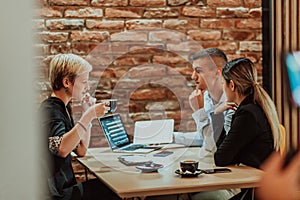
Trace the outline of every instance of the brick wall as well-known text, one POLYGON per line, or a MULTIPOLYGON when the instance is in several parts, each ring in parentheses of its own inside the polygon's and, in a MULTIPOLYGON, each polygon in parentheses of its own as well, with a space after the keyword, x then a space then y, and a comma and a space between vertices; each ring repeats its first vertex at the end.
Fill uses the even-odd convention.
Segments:
MULTIPOLYGON (((256 64, 261 81, 262 41, 261 0, 255 0, 132 0, 39 0, 36 6, 34 21, 37 37, 35 46, 37 51, 36 60, 38 68, 37 79, 37 88, 40 92, 40 101, 49 94, 48 73, 48 66, 52 56, 58 53, 75 53, 85 58, 92 64, 94 68, 91 74, 91 93, 95 95, 98 100, 106 98, 117 98, 119 102, 117 111, 121 114, 129 134, 133 134, 133 121, 145 119, 174 118, 176 122, 175 131, 190 131, 195 129, 195 125, 191 117, 192 112, 189 107, 188 96, 193 88, 193 83, 190 78, 192 71, 191 65, 187 59, 189 54, 202 48, 217 47, 225 51, 230 59, 241 56, 246 56, 256 64)), ((94 147, 107 145, 98 123, 94 121, 91 146, 94 147)), ((81 110, 74 101, 74 115, 76 120, 81 114, 81 110)))

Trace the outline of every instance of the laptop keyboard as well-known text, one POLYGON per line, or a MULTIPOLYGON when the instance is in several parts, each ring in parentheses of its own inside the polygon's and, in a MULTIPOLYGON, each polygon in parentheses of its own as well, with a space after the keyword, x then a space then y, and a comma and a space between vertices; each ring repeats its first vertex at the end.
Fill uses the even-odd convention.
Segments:
POLYGON ((138 149, 144 147, 144 145, 140 144, 142 145, 135 144, 137 145, 132 145, 125 148, 122 148, 122 150, 130 151, 138 149))

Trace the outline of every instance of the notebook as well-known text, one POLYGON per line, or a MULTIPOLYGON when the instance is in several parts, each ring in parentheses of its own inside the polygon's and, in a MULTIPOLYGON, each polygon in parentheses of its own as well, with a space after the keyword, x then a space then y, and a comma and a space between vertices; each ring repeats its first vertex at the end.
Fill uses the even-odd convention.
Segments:
POLYGON ((158 145, 162 144, 168 144, 173 142, 174 121, 173 119, 164 119, 160 120, 154 120, 136 121, 135 123, 134 134, 133 143, 146 144, 154 144, 158 145))
POLYGON ((108 143, 113 152, 137 153, 148 153, 155 150, 160 148, 161 147, 153 146, 149 146, 145 144, 141 144, 131 143, 123 123, 121 119, 121 116, 117 113, 110 115, 99 118, 98 119, 105 135, 108 141, 108 143))

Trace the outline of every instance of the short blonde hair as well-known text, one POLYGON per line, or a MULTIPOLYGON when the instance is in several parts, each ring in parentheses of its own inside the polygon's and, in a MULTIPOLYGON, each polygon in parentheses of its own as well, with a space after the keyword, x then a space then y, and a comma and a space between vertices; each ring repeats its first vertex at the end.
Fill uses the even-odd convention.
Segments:
POLYGON ((53 57, 53 58, 50 63, 49 75, 49 79, 51 86, 53 90, 60 90, 63 86, 63 78, 68 78, 70 82, 74 84, 75 78, 80 74, 85 72, 89 72, 92 70, 92 66, 85 60, 81 57, 74 54, 58 54, 53 57))

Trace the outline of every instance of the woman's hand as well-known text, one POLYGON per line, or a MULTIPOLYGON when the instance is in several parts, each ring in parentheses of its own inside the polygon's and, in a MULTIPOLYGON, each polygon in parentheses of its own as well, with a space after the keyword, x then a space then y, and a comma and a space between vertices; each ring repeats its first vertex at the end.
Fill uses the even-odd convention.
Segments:
POLYGON ((205 90, 201 90, 197 89, 198 90, 194 90, 189 97, 189 102, 190 106, 193 110, 194 111, 198 110, 202 108, 203 108, 204 104, 204 94, 205 90))
POLYGON ((230 109, 236 111, 238 106, 235 102, 228 102, 226 101, 224 102, 217 107, 214 112, 214 114, 218 114, 224 112, 226 110, 230 109))

